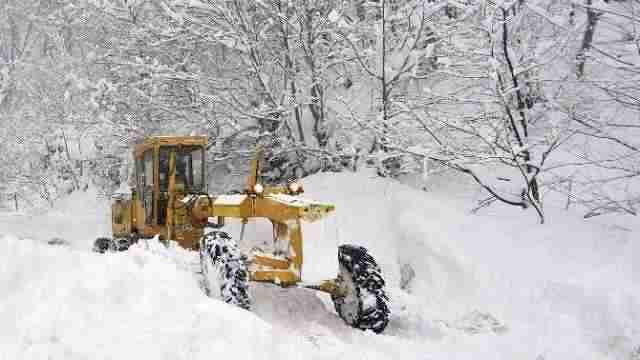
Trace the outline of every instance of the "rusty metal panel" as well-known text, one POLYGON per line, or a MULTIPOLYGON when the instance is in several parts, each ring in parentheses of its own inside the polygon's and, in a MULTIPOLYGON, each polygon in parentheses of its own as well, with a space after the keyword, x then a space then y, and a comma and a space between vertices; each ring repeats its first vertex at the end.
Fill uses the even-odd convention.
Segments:
POLYGON ((118 237, 127 236, 131 233, 132 225, 132 218, 133 220, 132 211, 131 200, 115 199, 112 203, 112 232, 114 237, 118 237))

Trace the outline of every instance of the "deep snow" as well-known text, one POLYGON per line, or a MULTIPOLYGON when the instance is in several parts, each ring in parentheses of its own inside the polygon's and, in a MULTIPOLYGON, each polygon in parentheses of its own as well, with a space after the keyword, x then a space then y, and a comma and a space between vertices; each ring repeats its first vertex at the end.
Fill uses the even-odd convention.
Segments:
MULTIPOLYGON (((388 359, 608 359, 637 360, 640 354, 633 355, 640 344, 640 268, 634 264, 640 254, 634 223, 624 228, 586 221, 570 213, 547 208, 548 224, 539 226, 535 217, 512 208, 494 207, 470 215, 467 200, 474 191, 444 176, 432 180, 427 193, 365 173, 320 174, 304 182, 307 197, 336 203, 337 213, 322 223, 305 225, 305 280, 313 280, 335 276, 337 244, 354 243, 368 247, 380 264, 387 278, 393 315, 383 336, 347 328, 335 314, 328 296, 304 289, 283 289, 270 285, 253 285, 254 308, 251 313, 205 297, 192 270, 197 267, 197 254, 175 247, 167 249, 153 241, 142 242, 125 253, 100 255, 89 252, 94 238, 109 233, 108 204, 91 193, 73 195, 44 215, 0 214, 0 264, 0 359, 112 359, 143 358, 190 359, 230 358, 251 359, 317 358, 388 359), (63 237, 71 246, 45 245, 51 237, 63 237)), ((247 237, 260 235, 260 229, 248 230, 247 237)), ((228 230, 237 237, 238 229, 232 224, 228 230)))

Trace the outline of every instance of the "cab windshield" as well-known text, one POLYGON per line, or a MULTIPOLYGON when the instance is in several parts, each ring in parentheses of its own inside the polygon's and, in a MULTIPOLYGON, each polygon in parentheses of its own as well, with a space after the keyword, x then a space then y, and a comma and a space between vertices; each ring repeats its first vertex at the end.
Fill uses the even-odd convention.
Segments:
POLYGON ((168 191, 169 181, 169 169, 170 153, 176 151, 176 188, 179 190, 183 189, 187 192, 202 192, 204 189, 204 151, 203 147, 197 146, 161 146, 159 154, 159 181, 160 191, 164 192, 168 191))

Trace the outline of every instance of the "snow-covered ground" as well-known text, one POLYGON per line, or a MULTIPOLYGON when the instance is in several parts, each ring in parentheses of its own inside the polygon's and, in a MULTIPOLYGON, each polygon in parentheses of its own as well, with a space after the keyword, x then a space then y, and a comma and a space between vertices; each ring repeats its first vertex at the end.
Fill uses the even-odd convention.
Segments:
POLYGON ((570 213, 547 208, 548 224, 538 226, 536 217, 513 208, 493 207, 473 215, 467 210, 472 190, 444 176, 433 180, 427 193, 364 173, 319 174, 305 182, 306 197, 336 203, 337 213, 322 223, 305 225, 305 279, 312 280, 334 276, 337 268, 336 251, 338 243, 355 243, 368 247, 383 268, 391 297, 392 319, 382 336, 350 329, 337 317, 327 296, 304 289, 283 289, 269 285, 253 285, 254 308, 251 313, 204 296, 192 271, 197 262, 197 254, 178 248, 166 248, 152 241, 142 242, 125 253, 101 255, 89 252, 94 238, 109 233, 108 204, 91 193, 75 194, 44 215, 0 214, 0 359, 210 359, 214 358, 253 359, 529 359, 533 360, 602 359, 636 360, 640 358, 640 272, 637 264, 640 253, 636 223, 630 222, 623 227, 585 221, 570 213), (54 236, 66 239, 71 246, 52 246, 45 243, 54 236))

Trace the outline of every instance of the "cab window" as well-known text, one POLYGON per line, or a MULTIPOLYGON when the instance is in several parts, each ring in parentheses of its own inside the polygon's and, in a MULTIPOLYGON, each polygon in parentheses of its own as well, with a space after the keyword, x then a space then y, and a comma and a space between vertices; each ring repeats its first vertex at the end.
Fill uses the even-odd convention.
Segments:
POLYGON ((177 181, 181 181, 185 183, 186 188, 193 192, 199 192, 203 190, 203 149, 200 147, 184 147, 178 153, 176 159, 176 175, 177 181))
POLYGON ((153 187, 154 180, 153 173, 153 154, 152 150, 147 150, 144 154, 144 184, 145 188, 148 187, 153 187))
POLYGON ((171 148, 164 146, 160 148, 159 155, 159 183, 160 191, 167 191, 169 183, 169 172, 170 152, 171 148))
POLYGON ((143 158, 139 158, 137 159, 136 160, 136 189, 138 196, 141 200, 143 200, 144 192, 143 193, 144 187, 144 163, 143 158))
POLYGON ((168 191, 169 179, 170 151, 176 151, 176 184, 179 189, 191 192, 199 192, 203 191, 204 179, 204 151, 202 147, 190 146, 172 147, 166 146, 160 148, 159 159, 159 184, 161 193, 168 191))
POLYGON ((190 160, 192 165, 193 171, 193 188, 199 191, 204 191, 204 148, 194 148, 190 153, 190 160))
POLYGON ((144 169, 143 174, 143 193, 142 198, 144 206, 145 212, 145 224, 151 224, 153 220, 153 187, 154 183, 153 164, 153 150, 148 150, 144 153, 143 160, 144 164, 143 165, 144 169))

